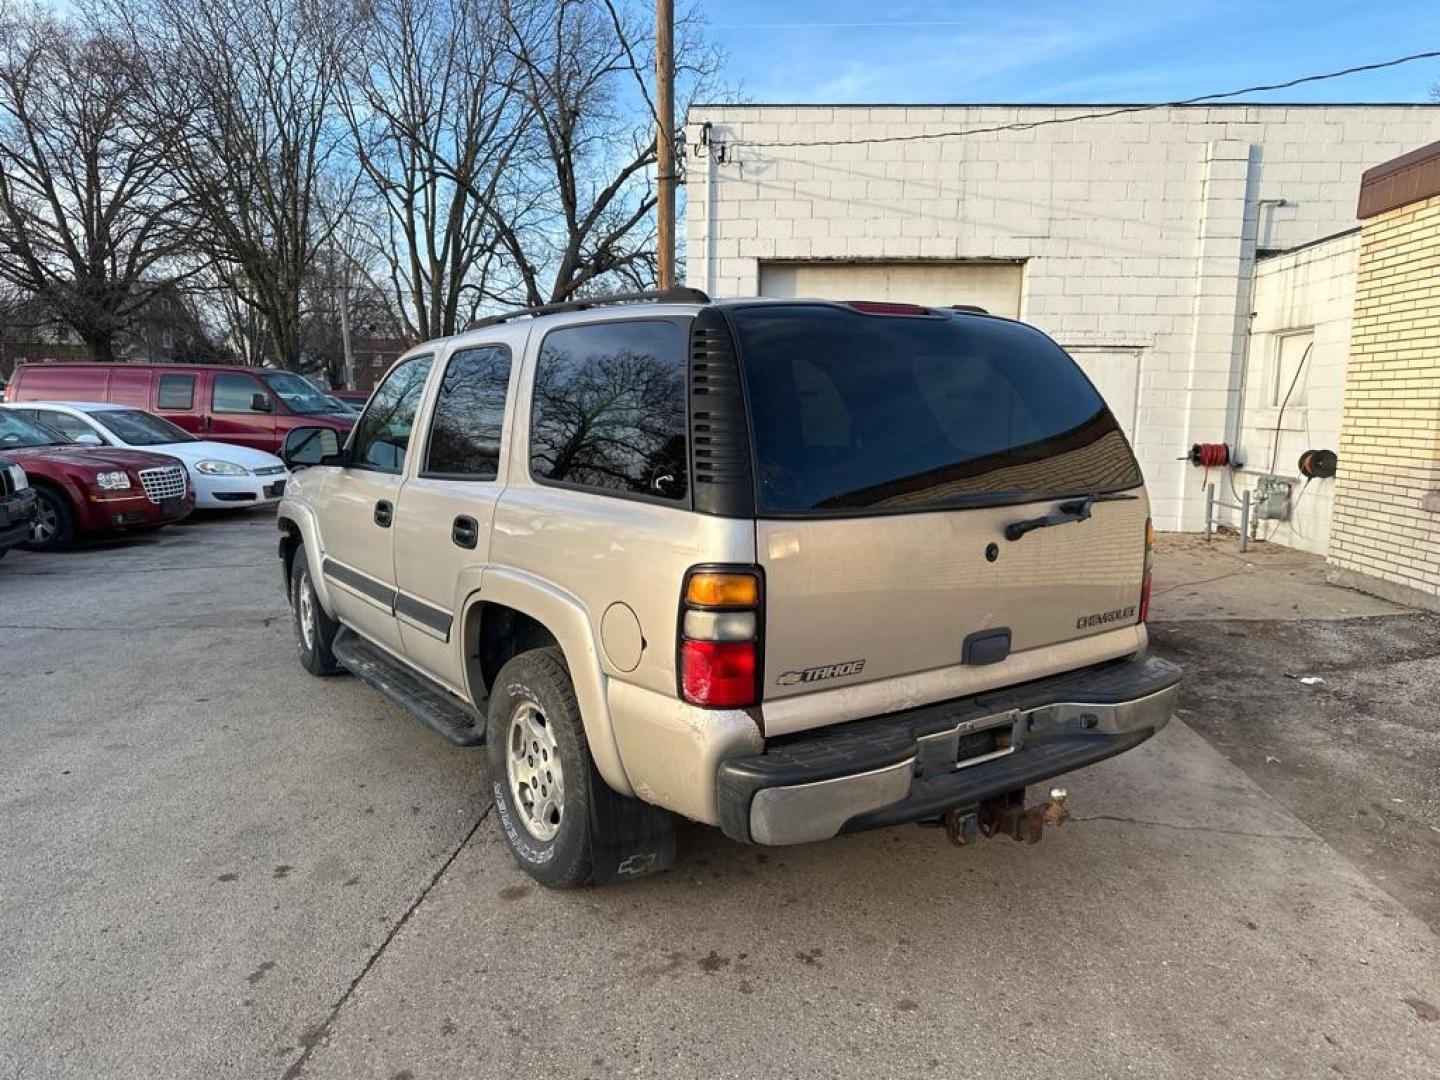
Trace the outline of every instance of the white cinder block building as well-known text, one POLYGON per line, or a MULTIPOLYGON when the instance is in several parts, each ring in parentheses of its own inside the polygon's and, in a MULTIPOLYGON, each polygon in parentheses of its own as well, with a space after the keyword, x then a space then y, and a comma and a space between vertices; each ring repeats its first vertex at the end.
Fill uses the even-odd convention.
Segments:
MULTIPOLYGON (((1202 476, 1178 458, 1196 441, 1237 444, 1250 468, 1236 480, 1244 486, 1269 464, 1278 425, 1277 472, 1295 473, 1295 457, 1306 448, 1336 449, 1353 286, 1355 238, 1357 193, 1363 170, 1440 136, 1440 107, 1422 105, 1251 105, 1169 108, 1068 122, 1105 106, 840 107, 719 105, 693 107, 688 117, 687 279, 713 295, 796 295, 974 305, 1034 322, 1072 352, 1103 392, 1129 434, 1146 473, 1158 527, 1195 530, 1203 523, 1202 476), (1308 345, 1314 345, 1283 417, 1274 390, 1283 395, 1308 345)), ((1277 541, 1325 551, 1328 481, 1313 486, 1277 541)))

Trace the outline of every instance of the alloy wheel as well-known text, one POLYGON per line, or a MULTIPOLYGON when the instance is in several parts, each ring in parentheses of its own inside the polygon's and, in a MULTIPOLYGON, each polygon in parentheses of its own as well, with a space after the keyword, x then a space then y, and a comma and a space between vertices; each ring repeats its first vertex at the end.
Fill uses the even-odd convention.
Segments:
POLYGON ((564 778, 553 728, 539 707, 532 702, 526 701, 518 704, 511 716, 506 743, 506 762, 510 793, 526 830, 538 841, 550 841, 558 833, 563 813, 564 778))

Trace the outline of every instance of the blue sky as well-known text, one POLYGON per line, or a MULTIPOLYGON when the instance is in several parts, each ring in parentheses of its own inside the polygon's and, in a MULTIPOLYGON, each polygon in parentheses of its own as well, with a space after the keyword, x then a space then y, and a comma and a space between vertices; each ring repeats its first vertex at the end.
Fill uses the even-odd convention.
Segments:
MULTIPOLYGON (((1154 0, 1150 3, 1016 0, 1006 3, 933 0, 696 0, 695 7, 707 19, 711 36, 729 53, 723 80, 750 102, 1126 102, 1170 100, 1285 79, 1440 48, 1440 0, 1371 0, 1365 3, 1310 0, 1303 2, 1154 0)), ((1440 77, 1440 59, 1293 89, 1253 100, 1318 101, 1424 101, 1440 77)))

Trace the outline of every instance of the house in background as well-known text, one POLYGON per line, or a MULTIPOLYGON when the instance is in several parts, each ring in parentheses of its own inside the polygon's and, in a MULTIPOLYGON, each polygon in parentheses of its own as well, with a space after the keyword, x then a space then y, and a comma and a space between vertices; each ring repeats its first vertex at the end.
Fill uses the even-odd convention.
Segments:
POLYGON ((361 336, 353 339, 352 352, 355 386, 347 388, 359 391, 372 392, 376 384, 403 353, 414 344, 410 339, 401 337, 361 336))
MULTIPOLYGON (((159 290, 116 337, 116 361, 225 363, 230 354, 214 341, 192 303, 178 290, 172 288, 159 290)), ((53 315, 43 302, 27 298, 0 305, 0 378, 7 378, 17 364, 89 360, 89 352, 77 333, 53 315)))
POLYGON ((1242 105, 1166 107, 1095 118, 1115 106, 695 106, 688 115, 687 283, 718 296, 771 295, 973 304, 1041 326, 1071 352, 1108 399, 1145 469, 1157 527, 1195 531, 1204 526, 1204 473, 1180 459, 1195 442, 1229 443, 1246 463, 1233 477, 1237 492, 1255 488, 1267 472, 1291 477, 1289 521, 1261 521, 1261 535, 1316 551, 1328 550, 1332 503, 1344 493, 1344 480, 1315 480, 1306 489, 1295 465, 1304 449, 1339 449, 1357 250, 1356 193, 1365 169, 1440 136, 1440 105, 1242 105))

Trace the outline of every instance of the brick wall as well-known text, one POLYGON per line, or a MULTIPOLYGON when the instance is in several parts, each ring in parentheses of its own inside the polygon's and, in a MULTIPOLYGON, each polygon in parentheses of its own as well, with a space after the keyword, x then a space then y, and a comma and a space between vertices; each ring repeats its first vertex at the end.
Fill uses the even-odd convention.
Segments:
POLYGON ((1363 225, 1343 419, 1329 561, 1342 581, 1412 601, 1440 600, 1440 506, 1432 505, 1440 496, 1440 198, 1439 194, 1374 216, 1363 225))
POLYGON ((1203 521, 1203 493, 1194 470, 1174 460, 1195 441, 1238 441, 1241 416, 1240 390, 1255 249, 1293 248, 1354 227, 1356 187, 1365 168, 1433 139, 1440 130, 1440 106, 1256 106, 1171 108, 1117 117, 923 141, 824 146, 766 146, 761 144, 931 133, 1063 119, 1089 110, 1048 106, 814 107, 720 105, 693 107, 687 119, 687 283, 721 296, 755 295, 763 260, 1011 260, 1024 263, 1021 314, 1071 349, 1138 357, 1132 434, 1160 528, 1197 530, 1203 521))

